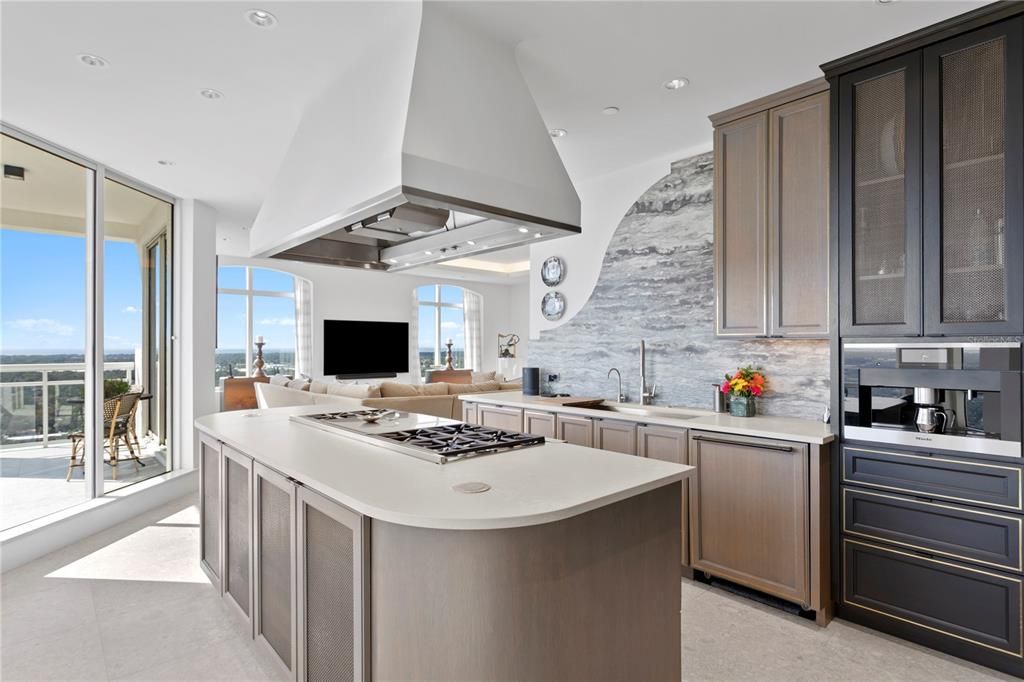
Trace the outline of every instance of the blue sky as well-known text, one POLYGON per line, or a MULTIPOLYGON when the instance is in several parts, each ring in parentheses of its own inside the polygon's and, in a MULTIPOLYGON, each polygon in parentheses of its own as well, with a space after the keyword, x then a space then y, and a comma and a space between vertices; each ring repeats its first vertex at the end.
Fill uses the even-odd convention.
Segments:
MULTIPOLYGON (((5 229, 0 229, 0 353, 83 353, 85 333, 85 241, 83 237, 5 229)), ((134 243, 108 240, 104 248, 105 270, 104 335, 107 352, 130 352, 141 343, 142 321, 142 288, 140 259, 134 243)))

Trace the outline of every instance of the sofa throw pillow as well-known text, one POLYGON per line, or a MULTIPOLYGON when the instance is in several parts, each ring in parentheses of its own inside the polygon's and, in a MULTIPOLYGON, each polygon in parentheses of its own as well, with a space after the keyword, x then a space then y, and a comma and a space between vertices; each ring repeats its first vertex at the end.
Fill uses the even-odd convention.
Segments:
POLYGON ((316 380, 311 380, 309 391, 314 394, 327 394, 329 386, 328 383, 316 380))
POLYGON ((497 380, 496 371, 473 371, 471 375, 471 383, 475 384, 494 381, 497 380))
POLYGON ((286 387, 297 390, 308 390, 309 385, 307 381, 303 379, 292 379, 285 384, 286 387))
POLYGON ((416 387, 419 391, 421 395, 431 396, 448 395, 448 384, 444 382, 438 382, 434 383, 430 383, 421 385, 416 387))
POLYGON ((272 385, 287 386, 291 380, 290 376, 281 374, 277 374, 270 377, 269 383, 272 385))
POLYGON ((332 395, 352 398, 363 399, 375 396, 377 389, 376 385, 366 384, 334 383, 327 386, 327 394, 332 395))
POLYGON ((412 397, 420 395, 420 393, 415 386, 410 385, 397 382, 385 381, 380 384, 380 389, 381 397, 385 398, 396 397, 412 397))
POLYGON ((495 392, 500 390, 500 383, 496 381, 467 384, 449 384, 449 395, 457 395, 465 393, 474 393, 495 392))

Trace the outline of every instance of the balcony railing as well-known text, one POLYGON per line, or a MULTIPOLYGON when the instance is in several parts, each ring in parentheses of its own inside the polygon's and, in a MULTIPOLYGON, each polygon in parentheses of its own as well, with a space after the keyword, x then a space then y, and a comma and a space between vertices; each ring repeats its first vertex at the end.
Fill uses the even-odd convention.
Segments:
MULTIPOLYGON (((5 363, 0 368, 0 447, 33 446, 47 446, 51 440, 62 440, 84 425, 84 374, 86 366, 84 362, 58 363, 5 363), (39 379, 5 381, 4 375, 38 373, 39 379), (81 386, 82 390, 73 396, 61 400, 62 387, 81 386), (82 378, 51 379, 51 373, 82 373, 82 378), (65 406, 69 413, 62 423, 56 421, 65 406), (55 391, 51 397, 51 387, 55 391)), ((104 377, 110 380, 109 372, 124 372, 124 378, 130 385, 135 383, 136 370, 134 361, 104 362, 104 377)))

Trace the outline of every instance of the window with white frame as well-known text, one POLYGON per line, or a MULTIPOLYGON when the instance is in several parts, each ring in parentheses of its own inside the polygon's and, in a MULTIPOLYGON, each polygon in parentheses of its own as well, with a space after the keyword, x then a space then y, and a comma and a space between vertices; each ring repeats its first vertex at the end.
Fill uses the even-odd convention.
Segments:
POLYGON ((425 378, 427 369, 440 367, 446 364, 447 349, 446 342, 452 340, 453 367, 462 369, 466 366, 466 326, 464 296, 464 290, 456 286, 434 284, 417 287, 418 316, 417 325, 420 376, 425 378))
POLYGON ((217 347, 215 381, 219 386, 221 378, 251 376, 256 352, 255 342, 263 341, 264 372, 268 375, 283 374, 294 375, 296 371, 297 328, 296 299, 297 280, 293 275, 271 269, 242 266, 223 266, 218 268, 217 347))

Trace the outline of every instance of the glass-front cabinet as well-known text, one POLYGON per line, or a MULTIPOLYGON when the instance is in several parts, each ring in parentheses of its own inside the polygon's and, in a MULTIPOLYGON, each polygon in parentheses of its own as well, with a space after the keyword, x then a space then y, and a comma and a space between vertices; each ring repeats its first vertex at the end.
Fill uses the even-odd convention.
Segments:
POLYGON ((1022 162, 1022 20, 1019 16, 841 76, 838 87, 840 283, 841 324, 843 336, 1000 335, 1024 333, 1024 280, 1018 266, 1024 253, 1022 162))

